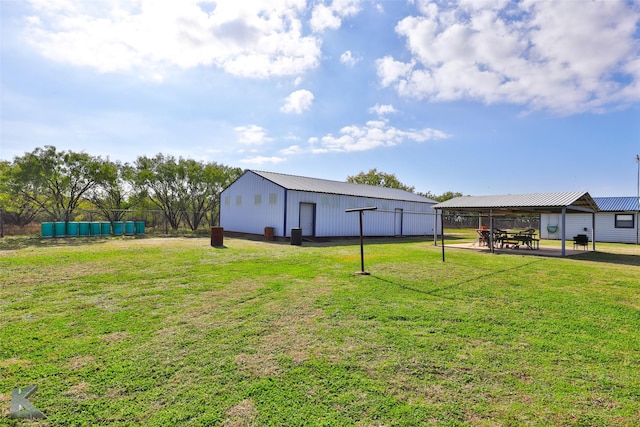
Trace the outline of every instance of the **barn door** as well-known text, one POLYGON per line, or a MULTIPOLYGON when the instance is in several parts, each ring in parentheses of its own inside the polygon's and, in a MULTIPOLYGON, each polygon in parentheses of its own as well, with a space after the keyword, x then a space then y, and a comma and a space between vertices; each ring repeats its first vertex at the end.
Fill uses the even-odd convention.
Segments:
POLYGON ((311 203, 300 203, 300 218, 299 220, 302 236, 315 236, 315 204, 311 203))
POLYGON ((394 234, 397 236, 401 236, 402 234, 403 211, 403 209, 399 208, 398 208, 395 209, 394 218, 394 234))

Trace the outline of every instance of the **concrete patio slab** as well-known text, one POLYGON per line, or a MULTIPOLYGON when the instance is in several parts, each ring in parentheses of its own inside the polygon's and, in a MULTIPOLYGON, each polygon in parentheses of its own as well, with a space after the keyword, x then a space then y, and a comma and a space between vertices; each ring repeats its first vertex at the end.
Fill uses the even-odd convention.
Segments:
MULTIPOLYGON (((499 246, 494 248, 494 253, 505 254, 530 255, 535 256, 561 257, 562 253, 561 248, 557 246, 548 246, 541 243, 539 249, 529 249, 525 247, 516 248, 508 247, 500 248, 499 246)), ((477 241, 472 243, 445 244, 445 249, 464 249, 490 253, 490 250, 488 246, 481 246, 477 241)), ((573 250, 573 242, 568 242, 565 248, 565 256, 571 256, 580 254, 591 251, 591 249, 583 249, 573 250)))

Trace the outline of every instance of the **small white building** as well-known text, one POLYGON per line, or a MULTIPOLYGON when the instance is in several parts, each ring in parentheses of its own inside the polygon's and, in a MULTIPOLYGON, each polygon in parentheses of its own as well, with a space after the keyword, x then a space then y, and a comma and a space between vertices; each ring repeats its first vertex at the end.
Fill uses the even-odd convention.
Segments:
POLYGON ((359 212, 345 212, 351 208, 376 207, 376 211, 365 211, 363 219, 363 235, 368 236, 419 236, 434 235, 435 213, 432 207, 436 201, 403 190, 252 170, 248 170, 221 193, 220 208, 220 226, 226 231, 262 235, 267 227, 271 228, 275 237, 291 237, 291 228, 300 228, 304 237, 350 237, 359 235, 359 212))
MULTIPOLYGON (((636 243, 638 234, 638 199, 634 197, 593 197, 600 211, 595 214, 595 241, 600 242, 631 243, 636 243)), ((567 240, 571 240, 576 234, 584 234, 591 235, 592 225, 592 214, 580 213, 571 213, 566 216, 564 235, 567 240)), ((547 213, 541 215, 540 227, 541 239, 561 240, 563 234, 561 218, 559 214, 547 213)))

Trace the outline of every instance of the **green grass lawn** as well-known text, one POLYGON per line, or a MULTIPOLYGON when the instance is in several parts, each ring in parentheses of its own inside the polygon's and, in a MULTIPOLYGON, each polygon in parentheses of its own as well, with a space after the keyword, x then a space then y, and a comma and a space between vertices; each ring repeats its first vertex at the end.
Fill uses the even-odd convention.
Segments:
POLYGON ((84 239, 63 240, 5 239, 0 244, 0 425, 75 426, 109 425, 182 426, 352 426, 415 426, 419 425, 474 426, 568 425, 573 426, 640 426, 640 252, 628 245, 607 245, 603 251, 562 259, 448 249, 446 263, 441 263, 441 251, 430 241, 411 239, 366 240, 365 263, 370 276, 353 275, 360 267, 359 240, 297 245, 225 238, 225 248, 210 248, 208 238, 84 239), (8 418, 12 389, 35 384, 40 388, 28 399, 48 417, 42 421, 17 421, 8 418))

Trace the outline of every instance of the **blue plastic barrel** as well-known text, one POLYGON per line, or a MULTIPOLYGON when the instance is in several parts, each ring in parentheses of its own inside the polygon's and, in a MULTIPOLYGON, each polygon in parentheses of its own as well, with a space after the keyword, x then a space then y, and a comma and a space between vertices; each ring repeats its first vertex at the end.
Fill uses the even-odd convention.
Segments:
POLYGON ((67 237, 76 237, 78 236, 78 232, 79 224, 78 222, 67 222, 67 237))
POLYGON ((111 233, 111 223, 109 222, 101 222, 101 235, 106 236, 110 235, 111 233))
POLYGON ((124 224, 124 234, 129 236, 134 234, 135 230, 135 222, 133 221, 126 221, 124 224))
POLYGON ((100 236, 101 234, 101 229, 100 222, 91 222, 90 225, 90 235, 93 236, 100 236))
POLYGON ((41 223, 41 234, 43 238, 52 238, 54 235, 54 224, 51 222, 45 222, 41 223))
POLYGON ((79 222, 78 225, 78 232, 79 236, 84 237, 90 236, 89 235, 90 231, 89 226, 89 222, 79 222))
POLYGON ((54 225, 54 233, 55 237, 65 237, 66 235, 66 222, 55 222, 54 225))
POLYGON ((145 221, 135 221, 135 232, 137 235, 141 235, 145 234, 145 221))
POLYGON ((121 221, 114 221, 113 224, 113 234, 116 235, 122 235, 123 233, 123 222, 121 221))

